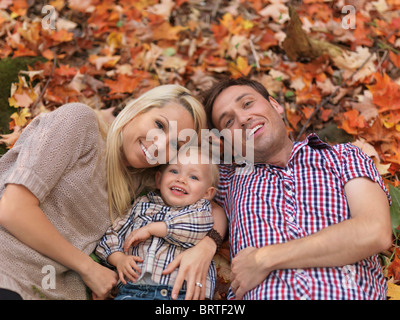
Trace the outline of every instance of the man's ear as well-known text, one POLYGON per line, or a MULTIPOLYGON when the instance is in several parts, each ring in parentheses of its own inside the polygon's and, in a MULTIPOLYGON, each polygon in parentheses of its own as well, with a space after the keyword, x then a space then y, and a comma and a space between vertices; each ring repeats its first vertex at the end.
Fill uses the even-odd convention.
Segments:
POLYGON ((203 197, 203 198, 211 201, 214 197, 216 193, 216 189, 213 187, 209 187, 206 191, 203 197))
POLYGON ((161 181, 162 173, 158 170, 155 175, 155 184, 157 189, 160 189, 161 183, 161 181))
POLYGON ((284 109, 273 97, 269 96, 269 101, 271 105, 279 114, 283 114, 284 110, 284 109))

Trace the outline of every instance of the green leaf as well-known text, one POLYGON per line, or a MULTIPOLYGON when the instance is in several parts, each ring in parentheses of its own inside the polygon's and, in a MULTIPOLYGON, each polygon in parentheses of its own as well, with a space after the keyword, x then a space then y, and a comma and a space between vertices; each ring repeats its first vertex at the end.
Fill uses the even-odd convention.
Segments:
POLYGON ((390 212, 392 225, 392 229, 394 234, 400 234, 400 230, 397 230, 397 226, 398 228, 400 224, 400 189, 397 188, 389 184, 389 192, 392 199, 392 203, 390 208, 390 212))
POLYGON ((287 92, 286 90, 285 97, 289 98, 294 96, 294 92, 290 90, 288 90, 287 92))

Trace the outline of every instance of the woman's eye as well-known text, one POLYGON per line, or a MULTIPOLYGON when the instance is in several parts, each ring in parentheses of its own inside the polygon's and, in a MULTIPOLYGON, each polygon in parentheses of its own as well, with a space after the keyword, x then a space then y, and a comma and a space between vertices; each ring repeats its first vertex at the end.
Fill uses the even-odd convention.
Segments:
POLYGON ((155 121, 156 125, 159 129, 164 129, 164 125, 159 121, 157 121, 159 120, 155 121))

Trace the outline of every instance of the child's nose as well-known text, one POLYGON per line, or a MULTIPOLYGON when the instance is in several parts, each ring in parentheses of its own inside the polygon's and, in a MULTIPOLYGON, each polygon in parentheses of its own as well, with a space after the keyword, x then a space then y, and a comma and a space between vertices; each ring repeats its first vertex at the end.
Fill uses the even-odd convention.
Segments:
POLYGON ((178 176, 177 179, 177 181, 182 183, 186 184, 186 181, 185 177, 181 176, 178 176))

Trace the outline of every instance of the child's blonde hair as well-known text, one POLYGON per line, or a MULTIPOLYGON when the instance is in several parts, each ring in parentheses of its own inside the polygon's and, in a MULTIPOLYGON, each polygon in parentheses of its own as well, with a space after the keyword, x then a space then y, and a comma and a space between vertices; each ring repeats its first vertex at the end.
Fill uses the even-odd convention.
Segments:
MULTIPOLYGON (((211 170, 211 186, 215 188, 217 190, 219 183, 219 176, 220 178, 218 162, 215 162, 215 160, 207 151, 197 144, 197 141, 193 140, 188 143, 185 144, 179 151, 178 155, 177 155, 179 160, 179 154, 188 152, 193 152, 193 151, 202 156, 207 156, 207 162, 210 166, 211 170)), ((161 172, 167 168, 169 164, 168 163, 162 165, 158 168, 161 172)))
POLYGON ((154 168, 142 169, 138 169, 127 167, 124 163, 124 158, 122 150, 122 128, 138 115, 148 111, 152 108, 161 108, 170 103, 176 103, 182 106, 189 111, 193 118, 196 132, 200 137, 201 131, 206 125, 206 118, 204 109, 201 103, 191 95, 189 90, 179 85, 163 85, 154 88, 148 91, 136 99, 129 101, 108 129, 106 155, 106 163, 110 216, 113 221, 115 212, 119 215, 124 214, 138 194, 145 189, 154 186, 154 176, 156 171, 154 168))

